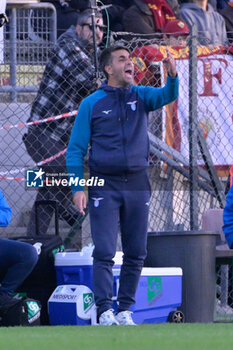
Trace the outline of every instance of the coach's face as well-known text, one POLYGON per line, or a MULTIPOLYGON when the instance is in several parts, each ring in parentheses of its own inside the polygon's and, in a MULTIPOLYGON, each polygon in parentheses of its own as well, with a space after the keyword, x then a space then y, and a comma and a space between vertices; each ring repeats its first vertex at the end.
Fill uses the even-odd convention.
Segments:
MULTIPOLYGON (((76 30, 78 35, 81 39, 86 41, 90 43, 93 43, 93 36, 92 19, 93 18, 89 17, 84 24, 76 26, 76 30)), ((96 17, 95 19, 96 37, 96 41, 98 45, 99 45, 103 38, 103 34, 105 26, 103 24, 103 19, 101 18, 96 17)))
POLYGON ((130 54, 127 50, 121 49, 113 52, 112 53, 112 59, 111 64, 106 66, 105 69, 108 74, 108 84, 115 87, 126 87, 132 84, 133 83, 134 75, 134 66, 131 55, 130 54))

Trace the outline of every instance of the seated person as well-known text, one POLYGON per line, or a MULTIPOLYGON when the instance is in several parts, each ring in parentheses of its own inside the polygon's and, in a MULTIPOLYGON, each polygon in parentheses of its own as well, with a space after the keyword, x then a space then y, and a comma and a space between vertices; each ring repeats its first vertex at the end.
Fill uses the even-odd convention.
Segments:
MULTIPOLYGON (((37 262, 38 258, 37 251, 32 245, 25 243, 2 238, 0 238, 0 316, 10 307, 14 305, 17 301, 17 299, 13 299, 12 296, 13 292, 20 286, 33 269, 37 262)), ((1 190, 0 191, 0 227, 4 227, 9 225, 12 213, 11 209, 8 204, 1 190)))

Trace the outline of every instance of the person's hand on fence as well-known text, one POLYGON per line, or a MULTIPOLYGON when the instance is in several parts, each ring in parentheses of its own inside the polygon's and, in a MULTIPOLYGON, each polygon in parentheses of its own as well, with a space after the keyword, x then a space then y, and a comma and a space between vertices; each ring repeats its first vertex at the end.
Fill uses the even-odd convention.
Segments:
POLYGON ((78 191, 74 194, 73 198, 73 201, 75 205, 80 212, 84 217, 85 213, 84 209, 86 209, 86 205, 87 201, 86 200, 86 196, 84 192, 82 191, 78 191))
POLYGON ((176 64, 172 54, 171 53, 168 48, 166 50, 167 54, 167 58, 164 58, 163 61, 165 67, 169 75, 169 76, 174 77, 177 75, 176 66, 176 64))

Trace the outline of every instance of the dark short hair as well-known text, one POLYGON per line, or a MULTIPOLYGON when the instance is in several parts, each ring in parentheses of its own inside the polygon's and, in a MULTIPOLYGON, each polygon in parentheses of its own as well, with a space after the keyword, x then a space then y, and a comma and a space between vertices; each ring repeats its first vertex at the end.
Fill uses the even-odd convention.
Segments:
MULTIPOLYGON (((92 15, 92 9, 87 9, 83 11, 78 14, 77 21, 77 25, 80 25, 81 26, 86 23, 86 22, 92 15)), ((95 11, 95 17, 99 18, 103 18, 102 13, 99 11, 95 11)))
POLYGON ((121 44, 119 44, 117 45, 109 46, 103 50, 100 56, 99 61, 100 70, 103 71, 107 79, 108 77, 108 75, 106 71, 105 70, 105 66, 110 65, 112 61, 112 53, 119 50, 126 50, 131 56, 131 52, 129 48, 121 44))

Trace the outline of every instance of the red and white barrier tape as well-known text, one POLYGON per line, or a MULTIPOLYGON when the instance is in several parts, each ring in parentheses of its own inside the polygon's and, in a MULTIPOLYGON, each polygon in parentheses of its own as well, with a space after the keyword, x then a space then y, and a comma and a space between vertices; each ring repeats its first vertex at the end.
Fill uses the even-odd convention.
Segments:
POLYGON ((8 130, 12 128, 23 127, 29 126, 31 125, 35 125, 47 122, 55 121, 56 120, 73 116, 77 114, 78 110, 75 110, 75 111, 64 113, 60 115, 52 117, 48 117, 48 118, 35 121, 26 123, 17 124, 13 125, 5 126, 0 127, 0 130, 8 130))
MULTIPOLYGON (((2 175, 9 174, 13 175, 11 174, 22 172, 26 170, 27 168, 23 167, 25 168, 22 168, 14 170, 2 172, 0 172, 0 180, 9 180, 24 181, 25 179, 24 177, 20 177, 4 176, 2 175)), ((65 149, 50 157, 46 159, 34 164, 32 167, 32 168, 44 165, 45 164, 52 161, 53 160, 58 158, 61 156, 66 153, 67 149, 66 147, 65 149)))
MULTIPOLYGON (((13 128, 30 126, 31 125, 37 125, 42 123, 49 122, 73 116, 77 114, 78 110, 74 110, 74 111, 61 114, 61 115, 50 117, 36 121, 32 122, 18 124, 0 127, 0 130, 5 130, 13 128)), ((13 175, 13 174, 25 171, 28 168, 22 168, 9 171, 1 172, 0 173, 0 180, 9 180, 24 181, 25 179, 24 177, 20 177, 4 176, 6 174, 13 175)), ((65 147, 65 149, 52 156, 33 165, 32 168, 44 165, 61 156, 66 153, 67 149, 65 147)))
POLYGON ((25 179, 26 178, 18 177, 14 177, 0 176, 0 180, 9 180, 24 181, 25 179))
POLYGON ((35 164, 35 166, 40 166, 45 164, 57 158, 58 158, 63 155, 67 152, 67 148, 65 148, 65 149, 50 157, 46 159, 35 164))
MULTIPOLYGON (((5 130, 13 128, 30 126, 31 125, 37 125, 42 123, 49 122, 73 116, 77 114, 78 110, 75 110, 71 112, 64 113, 60 115, 52 117, 48 117, 48 118, 32 122, 18 124, 0 127, 0 130, 5 130)), ((13 174, 25 171, 28 168, 22 168, 9 171, 1 172, 0 173, 0 180, 10 180, 23 181, 26 179, 23 177, 19 177, 5 176, 3 175, 8 174, 13 175, 13 174)), ((65 149, 46 159, 34 164, 32 168, 44 165, 61 156, 66 153, 67 149, 65 149)))

